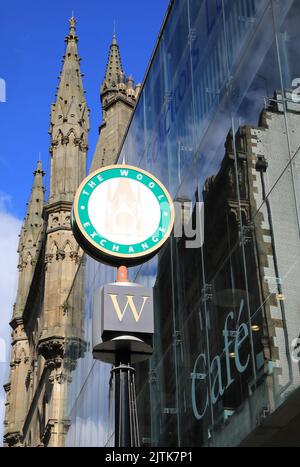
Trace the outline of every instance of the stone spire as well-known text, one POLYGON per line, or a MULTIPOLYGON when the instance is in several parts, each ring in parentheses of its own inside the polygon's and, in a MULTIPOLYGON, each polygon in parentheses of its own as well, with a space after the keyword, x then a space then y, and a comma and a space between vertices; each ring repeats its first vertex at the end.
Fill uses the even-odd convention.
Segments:
POLYGON ((101 86, 102 123, 99 129, 99 138, 91 168, 91 172, 108 165, 115 163, 119 150, 138 96, 139 87, 135 87, 133 78, 131 77, 127 80, 126 76, 123 69, 119 47, 117 41, 116 34, 114 33, 110 49, 104 80, 101 86))
POLYGON ((10 446, 21 446, 23 439, 23 427, 27 409, 26 386, 26 379, 29 373, 30 363, 30 346, 28 336, 25 330, 24 322, 25 308, 29 308, 29 312, 32 316, 32 305, 27 307, 28 299, 30 295, 31 287, 35 284, 33 280, 41 250, 44 228, 43 230, 44 222, 42 216, 44 205, 44 193, 43 178, 44 174, 40 160, 34 173, 34 178, 31 193, 23 226, 21 230, 18 252, 19 254, 19 262, 18 266, 19 272, 17 297, 13 312, 12 320, 10 324, 12 328, 12 344, 10 367, 10 376, 9 383, 5 385, 5 390, 7 394, 5 422, 4 423, 5 427, 4 444, 10 446))
POLYGON ((104 79, 103 83, 101 87, 101 94, 111 91, 118 91, 118 85, 120 81, 120 75, 124 75, 122 64, 119 47, 117 41, 116 34, 114 33, 111 45, 110 46, 110 50, 104 79))
MULTIPOLYGON (((44 210, 44 216, 46 224, 45 256, 44 261, 45 272, 43 306, 43 315, 37 348, 39 356, 44 358, 44 366, 49 372, 49 382, 52 386, 52 402, 49 408, 45 422, 45 431, 49 439, 46 444, 50 447, 57 446, 64 446, 65 426, 62 418, 65 414, 65 397, 66 385, 65 368, 63 364, 65 356, 67 336, 74 335, 70 325, 67 310, 67 302, 82 256, 82 252, 73 236, 70 223, 72 206, 75 194, 81 182, 86 177, 86 162, 89 125, 89 112, 84 93, 77 47, 78 39, 75 28, 76 23, 73 16, 70 20, 70 30, 66 40, 67 45, 57 95, 56 103, 52 106, 50 130, 51 140, 51 176, 49 201, 44 210)), ((80 327, 82 309, 72 322, 77 334, 80 327)))
POLYGON ((42 169, 42 163, 39 161, 36 169, 33 173, 34 177, 31 193, 24 222, 21 231, 18 251, 19 255, 19 263, 18 267, 19 271, 19 280, 17 298, 16 303, 14 308, 13 319, 22 317, 34 270, 41 240, 41 235, 44 222, 42 216, 44 205, 44 195, 45 191, 43 183, 43 177, 45 174, 42 169))
POLYGON ((57 98, 51 109, 51 120, 50 124, 51 146, 50 151, 52 156, 51 171, 51 181, 49 202, 66 201, 72 201, 78 186, 86 174, 87 134, 89 130, 89 110, 87 107, 80 69, 80 60, 77 47, 78 37, 76 34, 76 22, 74 16, 69 20, 70 26, 69 33, 66 37, 66 50, 63 60, 63 65, 59 80, 59 84, 56 96, 57 98))
POLYGON ((42 214, 44 202, 44 197, 45 189, 43 183, 43 178, 45 174, 42 168, 42 162, 38 161, 36 170, 33 172, 34 178, 31 194, 30 200, 28 206, 27 214, 25 222, 25 228, 29 231, 35 236, 39 233, 42 223, 42 214))
MULTIPOLYGON (((76 21, 74 17, 69 20, 70 26, 69 34, 66 36, 65 41, 67 45, 65 54, 63 57, 63 67, 59 79, 59 83, 57 95, 57 103, 56 108, 59 109, 59 103, 64 111, 64 116, 68 117, 68 112, 72 99, 75 100, 77 105, 82 104, 85 100, 82 80, 82 76, 80 72, 80 59, 78 55, 78 47, 77 49, 78 37, 76 34, 76 21), (66 99, 68 103, 65 103, 66 99)), ((54 120, 51 120, 51 123, 58 123, 54 120)))

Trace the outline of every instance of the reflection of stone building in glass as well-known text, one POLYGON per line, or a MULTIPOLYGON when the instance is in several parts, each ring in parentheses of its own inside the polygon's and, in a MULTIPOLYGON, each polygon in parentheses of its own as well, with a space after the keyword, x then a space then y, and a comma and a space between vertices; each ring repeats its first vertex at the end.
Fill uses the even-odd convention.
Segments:
MULTIPOLYGON (((211 443, 212 419, 214 427, 214 444, 233 446, 236 430, 247 433, 243 411, 256 408, 255 416, 263 420, 287 396, 286 389, 299 383, 299 365, 291 362, 288 335, 298 338, 300 331, 300 318, 298 306, 297 279, 300 273, 299 238, 293 184, 285 182, 284 170, 290 161, 286 146, 282 143, 285 130, 285 117, 282 111, 282 98, 278 93, 267 109, 262 112, 259 127, 244 126, 239 128, 234 142, 230 131, 225 146, 226 152, 218 174, 206 180, 203 192, 204 210, 204 245, 200 250, 186 249, 186 238, 178 239, 172 238, 169 244, 159 256, 157 278, 154 288, 157 314, 155 352, 149 375, 152 422, 143 435, 152 438, 152 444, 160 446, 175 445, 178 431, 183 445, 207 445, 211 443), (275 200, 272 193, 266 198, 269 182, 272 186, 281 175, 275 200), (292 276, 285 277, 290 267, 294 268, 292 276), (173 285, 169 272, 171 267, 175 281, 173 285), (289 252, 286 247, 287 239, 291 242, 289 252), (297 262, 288 256, 296 254, 297 262)), ((299 119, 300 104, 288 108, 288 123, 294 137, 294 153, 300 145, 299 119)), ((147 418, 142 392, 139 403, 142 419, 147 418)), ((194 207, 190 221, 196 224, 194 207)), ((255 443, 255 431, 250 441, 255 443)), ((287 176, 291 178, 292 174, 289 168, 287 176)), ((197 192, 195 200, 202 198, 197 192)))
MULTIPOLYGON (((12 347, 9 383, 4 386, 7 393, 4 440, 5 446, 63 446, 69 425, 66 415, 68 385, 72 382, 71 375, 78 360, 88 348, 84 338, 84 264, 79 268, 83 256, 71 232, 70 221, 73 198, 80 183, 86 175, 86 158, 88 147, 89 113, 84 93, 77 46, 78 40, 75 28, 75 19, 71 17, 69 34, 66 38, 66 50, 55 103, 51 107, 50 133, 51 139, 51 167, 50 194, 48 202, 44 201, 43 172, 40 161, 34 175, 34 182, 25 220, 21 233, 19 247, 19 286, 11 324, 12 330, 12 347), (75 291, 69 296, 75 278, 75 291)), ((103 105, 103 122, 100 129, 99 141, 93 162, 93 169, 115 162, 119 146, 135 104, 138 90, 131 77, 127 79, 123 71, 117 40, 114 35, 110 49, 108 63, 101 91, 101 101, 103 105)))
POLYGON ((291 92, 286 92, 284 105, 282 99, 282 93, 276 92, 274 99, 270 99, 269 107, 262 112, 259 127, 245 127, 243 131, 248 164, 248 175, 253 184, 253 188, 250 199, 256 236, 261 279, 262 299, 265 308, 268 330, 272 344, 272 358, 281 391, 293 381, 294 386, 299 384, 299 367, 291 361, 292 340, 300 336, 300 327, 298 291, 296 278, 300 273, 299 222, 299 172, 296 161, 300 145, 300 134, 299 130, 300 114, 300 105, 291 101, 291 92), (288 147, 284 139, 287 130, 290 135, 288 147), (287 106, 285 115, 283 111, 283 105, 287 106), (275 188, 270 192, 270 186, 275 188))

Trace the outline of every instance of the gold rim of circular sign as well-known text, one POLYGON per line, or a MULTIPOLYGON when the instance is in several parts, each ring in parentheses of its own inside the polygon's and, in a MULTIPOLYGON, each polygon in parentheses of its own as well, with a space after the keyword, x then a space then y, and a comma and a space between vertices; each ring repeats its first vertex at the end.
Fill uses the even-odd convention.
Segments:
POLYGON ((129 165, 110 165, 91 173, 80 185, 76 193, 74 204, 74 217, 76 225, 80 232, 90 244, 107 257, 122 258, 129 260, 129 261, 138 258, 150 256, 154 252, 162 247, 169 237, 174 226, 175 217, 174 206, 172 199, 168 191, 160 181, 154 176, 145 170, 129 165), (88 182, 97 175, 112 169, 127 169, 139 172, 145 175, 154 181, 162 190, 166 196, 170 206, 170 224, 164 236, 159 243, 158 243, 153 247, 143 252, 132 254, 122 254, 109 251, 103 248, 88 235, 86 233, 81 223, 78 208, 79 198, 83 189, 88 182))

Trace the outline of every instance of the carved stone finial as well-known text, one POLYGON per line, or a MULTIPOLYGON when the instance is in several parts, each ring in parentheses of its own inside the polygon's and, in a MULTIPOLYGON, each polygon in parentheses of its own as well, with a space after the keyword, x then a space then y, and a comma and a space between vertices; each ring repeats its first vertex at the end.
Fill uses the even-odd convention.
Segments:
POLYGON ((72 16, 69 21, 70 27, 70 31, 69 35, 74 37, 76 34, 76 20, 74 16, 72 14, 72 16))

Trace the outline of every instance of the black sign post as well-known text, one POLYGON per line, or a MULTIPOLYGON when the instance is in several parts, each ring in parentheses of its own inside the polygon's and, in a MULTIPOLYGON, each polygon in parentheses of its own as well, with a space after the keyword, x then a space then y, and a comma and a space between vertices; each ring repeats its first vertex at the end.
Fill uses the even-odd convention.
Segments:
POLYGON ((131 367, 135 363, 146 360, 152 355, 154 326, 153 311, 153 290, 128 281, 128 268, 142 264, 157 254, 169 237, 174 225, 174 206, 169 193, 158 179, 144 170, 124 164, 105 167, 89 175, 78 188, 72 210, 72 227, 74 235, 82 249, 95 260, 118 268, 117 283, 105 285, 96 291, 94 298, 93 313, 93 355, 96 359, 113 365, 112 373, 115 391, 115 447, 140 447, 135 387, 135 370, 131 367))
POLYGON ((129 282, 126 267, 119 267, 117 283, 105 285, 97 291, 94 298, 93 319, 93 354, 94 358, 114 365, 112 370, 115 392, 115 447, 140 447, 135 384, 135 371, 132 364, 145 360, 152 355, 152 342, 154 330, 153 309, 153 290, 129 282))
POLYGON ((135 383, 134 376, 135 372, 130 363, 130 352, 121 351, 116 353, 116 361, 112 371, 113 378, 115 382, 115 447, 140 447, 138 423, 135 392, 135 383))

